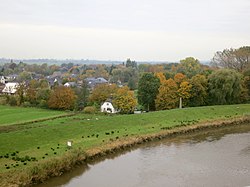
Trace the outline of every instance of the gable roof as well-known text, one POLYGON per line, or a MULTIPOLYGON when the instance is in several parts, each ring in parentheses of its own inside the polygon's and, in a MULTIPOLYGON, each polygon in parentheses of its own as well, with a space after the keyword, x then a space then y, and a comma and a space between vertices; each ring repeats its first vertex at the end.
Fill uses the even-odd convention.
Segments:
POLYGON ((87 82, 88 86, 93 87, 97 85, 98 84, 104 84, 109 82, 104 78, 102 77, 95 78, 91 77, 93 78, 86 78, 85 81, 87 82))
POLYGON ((4 89, 1 91, 4 93, 11 94, 15 94, 19 85, 19 83, 13 82, 9 82, 11 83, 6 83, 4 89))

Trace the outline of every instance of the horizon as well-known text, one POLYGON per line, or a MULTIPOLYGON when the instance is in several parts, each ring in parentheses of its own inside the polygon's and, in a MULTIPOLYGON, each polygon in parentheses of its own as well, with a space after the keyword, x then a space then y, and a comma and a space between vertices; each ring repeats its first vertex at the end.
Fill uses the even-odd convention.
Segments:
MULTIPOLYGON (((129 59, 136 62, 138 64, 148 63, 151 64, 162 64, 167 63, 165 64, 172 63, 179 63, 181 62, 179 61, 184 59, 181 59, 178 61, 159 61, 155 60, 141 61, 137 61, 133 59, 128 58, 124 60, 107 60, 89 59, 60 59, 50 58, 52 59, 45 58, 27 59, 16 59, 6 58, 0 57, 0 64, 9 63, 12 61, 14 63, 16 63, 23 62, 28 64, 33 63, 33 64, 40 63, 51 63, 55 62, 60 64, 61 63, 72 63, 74 64, 78 62, 79 63, 83 62, 84 63, 89 64, 93 63, 94 64, 102 63, 107 64, 122 63, 126 62, 127 59, 129 59), (33 61, 35 62, 32 62, 33 61)), ((206 64, 206 65, 212 61, 210 60, 200 60, 198 59, 201 64, 206 64)))

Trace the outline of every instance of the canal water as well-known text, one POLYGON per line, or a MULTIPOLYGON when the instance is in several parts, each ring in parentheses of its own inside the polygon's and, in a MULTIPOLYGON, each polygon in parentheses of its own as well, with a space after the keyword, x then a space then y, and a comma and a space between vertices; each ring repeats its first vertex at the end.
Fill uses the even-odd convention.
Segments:
POLYGON ((62 176, 48 180, 46 183, 35 186, 38 187, 137 187, 190 186, 211 186, 216 187, 227 186, 238 187, 250 186, 250 124, 244 125, 230 127, 225 127, 211 130, 207 130, 179 136, 149 143, 145 145, 139 146, 131 150, 111 156, 102 160, 87 164, 75 169, 73 172, 67 173, 62 176))

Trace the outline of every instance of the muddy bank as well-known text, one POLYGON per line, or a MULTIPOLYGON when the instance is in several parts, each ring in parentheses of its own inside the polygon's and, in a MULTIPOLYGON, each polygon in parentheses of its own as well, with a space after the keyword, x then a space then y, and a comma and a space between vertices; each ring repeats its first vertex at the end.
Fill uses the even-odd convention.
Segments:
POLYGON ((242 117, 224 120, 220 120, 209 122, 198 123, 193 125, 186 125, 175 127, 168 129, 164 128, 157 133, 152 134, 129 137, 125 139, 116 140, 104 146, 100 147, 93 148, 84 152, 81 148, 72 150, 60 157, 40 162, 35 166, 31 168, 28 168, 21 172, 20 171, 15 171, 3 174, 0 174, 0 186, 28 186, 36 183, 40 183, 52 177, 61 175, 64 173, 73 169, 79 165, 86 164, 90 161, 92 161, 100 158, 104 158, 108 155, 112 155, 114 153, 126 150, 139 144, 164 138, 192 132, 212 128, 218 128, 218 127, 238 125, 246 123, 250 123, 250 115, 242 117))

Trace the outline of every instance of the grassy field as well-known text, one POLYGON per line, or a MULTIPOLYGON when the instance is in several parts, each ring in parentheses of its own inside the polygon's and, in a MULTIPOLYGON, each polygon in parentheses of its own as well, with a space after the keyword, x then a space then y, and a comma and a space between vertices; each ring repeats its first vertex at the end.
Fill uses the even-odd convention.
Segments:
MULTIPOLYGON (((66 154, 68 150, 66 143, 68 140, 73 141, 73 146, 71 151, 80 147, 83 151, 87 151, 91 149, 101 147, 107 145, 112 142, 124 140, 137 136, 155 133, 162 131, 171 127, 194 124, 207 121, 230 119, 236 117, 246 115, 250 115, 250 104, 244 104, 246 105, 214 106, 179 109, 130 115, 93 115, 81 114, 29 124, 24 124, 21 128, 6 132, 0 132, 0 174, 11 171, 20 172, 27 168, 32 167, 47 160, 60 157, 66 154)), ((36 109, 20 108, 6 108, 0 106, 0 124, 10 125, 19 121, 21 122, 51 116, 64 114, 60 112, 36 109), (4 116, 6 113, 9 117, 4 116), (17 117, 14 116, 16 112, 17 117), (27 115, 22 114, 23 112, 27 115)))
POLYGON ((41 109, 33 108, 28 108, 12 107, 8 106, 0 105, 0 126, 7 125, 22 123, 30 121, 36 120, 53 117, 65 114, 65 112, 61 111, 57 111, 41 109))

